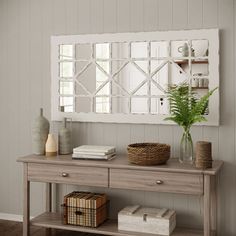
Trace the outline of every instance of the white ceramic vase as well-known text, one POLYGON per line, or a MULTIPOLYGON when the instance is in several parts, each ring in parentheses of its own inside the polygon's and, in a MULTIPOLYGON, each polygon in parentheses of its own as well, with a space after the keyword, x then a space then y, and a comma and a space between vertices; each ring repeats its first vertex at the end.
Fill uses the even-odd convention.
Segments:
POLYGON ((57 144, 55 139, 53 135, 54 134, 48 134, 48 136, 46 144, 45 153, 46 151, 46 156, 56 156, 57 154, 57 144))

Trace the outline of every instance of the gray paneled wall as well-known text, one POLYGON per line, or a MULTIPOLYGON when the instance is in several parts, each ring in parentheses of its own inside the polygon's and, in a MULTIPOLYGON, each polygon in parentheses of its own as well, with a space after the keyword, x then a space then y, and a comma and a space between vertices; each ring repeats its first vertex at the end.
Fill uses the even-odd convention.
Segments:
MULTIPOLYGON (((192 132, 194 140, 212 140, 214 159, 224 159, 225 165, 220 177, 219 202, 219 225, 220 235, 232 236, 236 234, 236 226, 235 222, 236 214, 236 161, 235 157, 236 111, 235 83, 236 27, 235 15, 236 11, 235 1, 229 0, 97 0, 0 0, 0 105, 1 109, 0 136, 0 200, 0 213, 21 214, 22 208, 22 174, 21 165, 16 162, 16 157, 31 153, 31 124, 40 107, 44 107, 45 115, 50 118, 50 35, 113 32, 146 31, 179 29, 212 28, 216 27, 221 29, 220 36, 221 123, 221 127, 193 127, 192 132)), ((125 153, 126 145, 132 142, 157 141, 169 143, 172 147, 172 156, 178 156, 181 129, 176 126, 85 123, 74 123, 73 128, 74 145, 85 144, 107 144, 116 145, 119 153, 125 153)), ((124 205, 130 203, 140 203, 148 205, 172 207, 177 210, 179 217, 177 221, 181 224, 189 224, 197 227, 202 224, 200 217, 202 213, 199 198, 187 196, 141 192, 130 192, 114 190, 109 192, 112 200, 112 217, 124 205)), ((32 202, 33 206, 32 216, 43 210, 44 197, 42 184, 32 184, 32 202)), ((65 186, 58 190, 58 200, 63 193, 74 188, 65 186)), ((56 132, 58 124, 53 124, 51 129, 56 132)))

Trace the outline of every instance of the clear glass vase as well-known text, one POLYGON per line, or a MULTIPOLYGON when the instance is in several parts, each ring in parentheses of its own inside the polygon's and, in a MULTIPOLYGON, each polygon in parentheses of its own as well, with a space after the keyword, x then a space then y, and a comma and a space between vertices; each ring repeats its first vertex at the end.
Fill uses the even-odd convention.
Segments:
POLYGON ((185 129, 181 139, 180 148, 180 155, 179 160, 181 163, 192 164, 193 164, 194 160, 193 155, 193 144, 191 135, 189 129, 185 129))

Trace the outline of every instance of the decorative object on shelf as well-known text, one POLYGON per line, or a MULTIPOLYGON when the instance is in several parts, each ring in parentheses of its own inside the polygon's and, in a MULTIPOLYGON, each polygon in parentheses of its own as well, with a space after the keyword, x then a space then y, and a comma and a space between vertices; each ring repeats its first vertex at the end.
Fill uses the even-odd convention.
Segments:
POLYGON ((121 210, 118 214, 118 229, 120 230, 131 231, 135 232, 146 233, 162 235, 171 235, 176 226, 176 212, 172 210, 164 209, 150 208, 142 207, 138 205, 128 206, 121 210))
POLYGON ((205 169, 210 168, 212 168, 212 146, 211 142, 203 141, 198 141, 196 144, 196 159, 195 164, 197 168, 205 169))
POLYGON ((180 148, 180 153, 179 162, 184 163, 193 164, 194 160, 193 155, 193 144, 190 132, 191 126, 195 123, 199 122, 206 121, 206 117, 204 115, 207 109, 208 105, 209 98, 214 92, 217 88, 210 91, 205 95, 198 99, 196 95, 193 91, 189 91, 189 86, 186 84, 181 84, 180 86, 174 87, 169 88, 167 94, 170 104, 170 112, 171 116, 164 119, 169 120, 174 122, 183 128, 184 131, 181 139, 180 148))
POLYGON ((165 164, 168 160, 170 157, 170 145, 158 143, 134 143, 136 144, 131 144, 127 146, 128 156, 129 162, 134 164, 141 165, 158 165, 165 164))
POLYGON ((53 134, 49 133, 51 134, 48 134, 48 138, 45 146, 46 146, 45 150, 46 154, 46 156, 56 156, 57 154, 57 145, 53 134))
POLYGON ((49 126, 50 128, 49 122, 43 115, 43 110, 44 109, 40 108, 40 114, 35 120, 32 129, 32 139, 33 149, 33 153, 37 155, 44 155, 45 153, 45 146, 47 139, 49 131, 49 126))
POLYGON ((110 160, 114 158, 115 158, 116 152, 116 150, 114 146, 106 146, 88 145, 83 145, 73 149, 72 159, 82 159, 101 160, 110 160))
MULTIPOLYGON (((178 47, 178 53, 179 51, 182 55, 182 57, 188 57, 189 55, 189 48, 187 43, 184 43, 183 46, 178 47)), ((195 56, 195 52, 193 48, 191 48, 191 56, 194 57, 195 56)))
POLYGON ((107 198, 106 194, 101 193, 81 192, 75 191, 64 196, 64 202, 62 206, 63 208, 63 223, 66 224, 83 226, 90 227, 97 227, 104 222, 107 218, 107 214, 109 202, 107 198))
POLYGON ((59 142, 58 146, 59 150, 59 154, 68 154, 72 153, 72 142, 71 129, 67 128, 67 118, 64 118, 63 120, 63 124, 60 130, 59 131, 58 135, 59 141, 57 142, 59 142))
POLYGON ((199 78, 193 78, 192 81, 192 87, 195 87, 193 88, 198 87, 199 83, 199 78))

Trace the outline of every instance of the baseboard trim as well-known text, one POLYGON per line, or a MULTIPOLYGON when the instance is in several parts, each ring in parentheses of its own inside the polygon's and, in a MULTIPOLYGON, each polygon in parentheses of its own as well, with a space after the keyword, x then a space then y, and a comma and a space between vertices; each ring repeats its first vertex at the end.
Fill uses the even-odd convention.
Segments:
POLYGON ((7 220, 21 222, 23 221, 23 216, 21 215, 12 214, 4 213, 0 213, 0 219, 3 220, 7 220))

